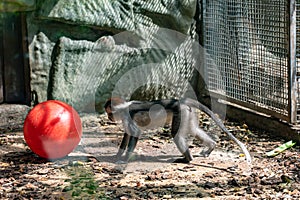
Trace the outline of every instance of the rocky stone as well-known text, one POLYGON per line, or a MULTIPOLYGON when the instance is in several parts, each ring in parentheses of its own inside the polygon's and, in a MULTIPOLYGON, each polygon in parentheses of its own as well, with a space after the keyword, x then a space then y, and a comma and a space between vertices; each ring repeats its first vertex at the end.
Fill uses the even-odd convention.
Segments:
POLYGON ((135 0, 131 1, 117 0, 113 1, 103 0, 88 0, 84 1, 76 0, 71 1, 63 0, 49 0, 43 1, 37 0, 37 11, 28 15, 29 51, 31 74, 31 90, 34 104, 50 99, 56 99, 64 101, 72 105, 79 111, 101 111, 104 103, 109 96, 116 95, 126 98, 139 98, 147 96, 148 99, 167 97, 180 97, 188 91, 194 91, 189 83, 191 79, 194 65, 190 50, 193 44, 189 35, 196 9, 196 1, 178 0, 173 1, 167 0, 139 1, 135 0), (101 37, 103 35, 114 35, 110 36, 101 37))
POLYGON ((44 18, 82 25, 87 25, 114 32, 124 31, 133 31, 140 27, 145 28, 143 27, 157 26, 167 28, 185 33, 185 34, 189 32, 196 10, 196 0, 162 0, 145 1, 135 0, 131 1, 117 0, 112 1, 108 0, 87 0, 83 1, 79 0, 49 0, 41 2, 41 7, 38 14, 40 18, 44 18))
MULTIPOLYGON (((140 88, 144 87, 140 94, 151 98, 168 96, 169 97, 182 97, 191 88, 189 82, 193 74, 194 60, 188 57, 185 51, 190 48, 192 41, 187 39, 187 41, 181 40, 177 43, 183 42, 183 46, 178 44, 177 48, 158 48, 145 49, 135 48, 130 48, 125 45, 116 45, 113 36, 101 37, 97 42, 92 42, 84 40, 72 40, 66 37, 62 37, 56 47, 53 54, 54 59, 52 67, 49 88, 49 98, 62 100, 72 105, 79 111, 97 111, 101 110, 104 103, 110 96, 119 96, 128 99, 140 88), (153 93, 145 95, 145 91, 151 91, 151 86, 153 93), (157 92, 159 87, 165 89, 160 93, 157 92)), ((173 43, 177 42, 173 39, 173 43)))
POLYGON ((31 84, 32 100, 34 104, 36 104, 47 100, 48 98, 48 87, 50 71, 52 63, 51 58, 52 51, 54 46, 54 43, 50 41, 46 35, 41 32, 34 36, 34 37, 30 45, 29 46, 29 60, 31 68, 31 74, 30 72, 31 80, 31 84))
POLYGON ((115 59, 113 58, 118 58, 120 53, 124 53, 129 50, 125 48, 119 49, 115 51, 115 45, 112 37, 103 37, 94 43, 86 40, 75 41, 65 37, 62 37, 58 43, 53 53, 55 57, 51 71, 51 77, 49 89, 49 99, 58 99, 66 102, 70 104, 78 110, 89 111, 93 111, 95 103, 95 94, 99 85, 102 85, 108 77, 122 70, 119 65, 112 69, 110 68, 111 64, 115 59), (107 69, 113 70, 111 72, 107 69))

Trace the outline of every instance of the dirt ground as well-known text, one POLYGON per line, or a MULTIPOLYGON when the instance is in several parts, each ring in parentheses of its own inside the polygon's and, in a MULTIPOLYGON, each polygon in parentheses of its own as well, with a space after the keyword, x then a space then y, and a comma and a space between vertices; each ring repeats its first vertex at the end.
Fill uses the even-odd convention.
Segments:
POLYGON ((287 150, 275 157, 266 157, 265 153, 286 142, 282 139, 272 138, 269 134, 251 130, 247 125, 226 122, 227 128, 238 138, 246 144, 253 158, 252 166, 248 166, 238 146, 231 141, 204 115, 200 115, 200 124, 218 141, 217 148, 208 158, 196 157, 202 148, 198 141, 193 141, 190 145, 190 149, 196 158, 189 164, 174 163, 175 159, 181 156, 172 141, 168 128, 148 131, 142 135, 135 152, 135 159, 127 164, 116 164, 115 155, 122 136, 122 126, 108 122, 104 115, 99 116, 91 114, 81 115, 84 129, 82 141, 74 151, 66 157, 62 159, 51 161, 40 158, 30 151, 25 142, 21 130, 2 129, 0 133, 0 199, 119 199, 123 200, 130 199, 300 199, 300 164, 299 147, 294 147, 287 150))

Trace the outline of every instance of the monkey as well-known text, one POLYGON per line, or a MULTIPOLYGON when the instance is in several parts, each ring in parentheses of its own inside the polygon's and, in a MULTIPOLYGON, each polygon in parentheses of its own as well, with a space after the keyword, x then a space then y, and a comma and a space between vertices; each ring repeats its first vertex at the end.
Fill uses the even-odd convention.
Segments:
POLYGON ((125 101, 121 98, 113 97, 106 102, 104 106, 106 112, 109 120, 114 122, 117 121, 122 121, 124 129, 124 134, 117 155, 117 159, 120 160, 127 147, 127 151, 125 157, 125 163, 129 160, 137 144, 139 137, 142 133, 143 127, 147 127, 147 123, 149 123, 149 117, 155 121, 152 125, 157 125, 157 122, 163 122, 167 119, 171 120, 171 134, 178 149, 182 154, 184 158, 176 160, 179 162, 188 163, 194 159, 190 152, 186 140, 189 134, 191 134, 201 141, 208 149, 201 152, 201 156, 208 157, 215 147, 216 143, 204 130, 199 127, 198 120, 196 113, 197 109, 202 111, 212 118, 217 125, 235 142, 236 142, 243 152, 248 163, 251 164, 251 156, 244 144, 228 131, 223 122, 206 106, 196 100, 190 98, 176 99, 168 99, 148 101, 125 101))

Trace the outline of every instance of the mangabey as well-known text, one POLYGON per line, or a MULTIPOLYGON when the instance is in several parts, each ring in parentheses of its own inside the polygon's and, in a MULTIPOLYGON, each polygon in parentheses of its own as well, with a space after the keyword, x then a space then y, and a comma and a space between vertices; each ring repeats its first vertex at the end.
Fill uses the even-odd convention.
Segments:
POLYGON ((227 130, 223 123, 211 110, 199 102, 190 98, 186 98, 179 100, 174 99, 168 100, 142 101, 129 101, 127 102, 119 98, 111 98, 104 105, 108 118, 112 121, 122 120, 125 131, 119 150, 117 154, 117 158, 120 159, 127 147, 127 151, 125 161, 129 159, 136 146, 138 139, 142 132, 140 128, 145 127, 146 123, 152 122, 150 118, 156 122, 160 122, 159 125, 166 120, 166 115, 172 116, 171 134, 178 149, 183 154, 184 158, 179 161, 189 163, 193 158, 189 150, 188 145, 186 140, 188 135, 191 134, 204 143, 208 148, 206 151, 202 150, 201 154, 207 158, 216 146, 216 142, 210 138, 204 130, 199 127, 196 112, 196 108, 208 114, 223 131, 234 141, 239 145, 245 155, 247 162, 251 164, 251 157, 245 146, 227 130), (165 114, 161 114, 163 109, 165 110, 165 114), (142 115, 144 119, 139 119, 142 115), (156 109, 160 107, 162 109, 156 109))

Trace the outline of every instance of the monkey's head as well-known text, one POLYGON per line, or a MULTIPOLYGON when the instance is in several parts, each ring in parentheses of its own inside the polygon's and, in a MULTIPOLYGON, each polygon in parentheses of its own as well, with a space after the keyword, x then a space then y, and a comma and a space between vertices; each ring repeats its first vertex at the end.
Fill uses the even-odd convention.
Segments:
POLYGON ((113 97, 109 99, 108 99, 105 104, 104 107, 106 112, 108 116, 108 119, 113 122, 114 122, 119 119, 115 119, 118 118, 116 111, 114 108, 114 107, 124 103, 125 101, 122 99, 118 97, 113 97))

